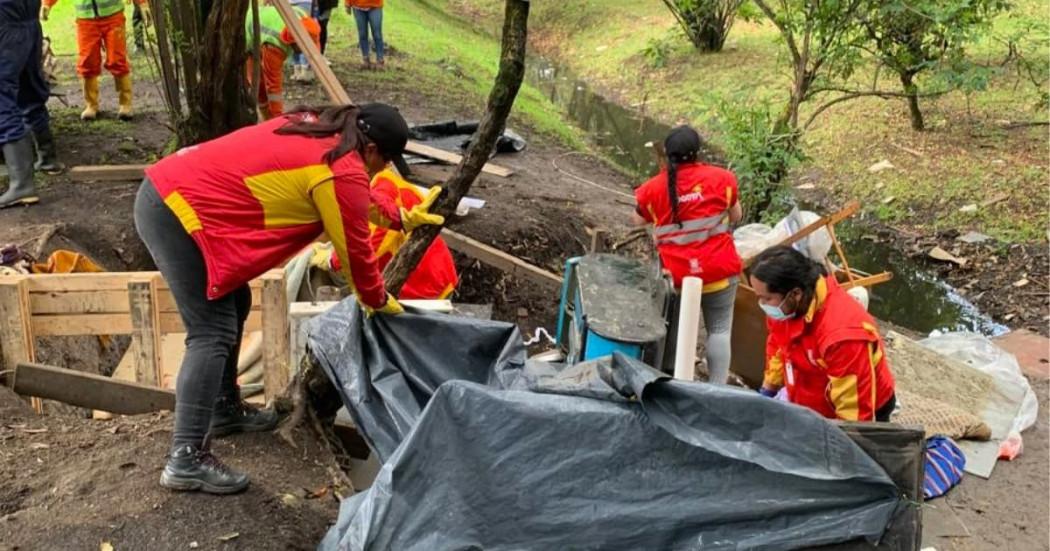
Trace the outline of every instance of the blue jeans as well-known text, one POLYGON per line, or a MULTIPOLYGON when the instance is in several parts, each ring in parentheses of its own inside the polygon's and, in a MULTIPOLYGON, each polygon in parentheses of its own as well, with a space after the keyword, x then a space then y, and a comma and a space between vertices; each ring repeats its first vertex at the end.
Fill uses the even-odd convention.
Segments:
POLYGON ((370 53, 369 40, 369 28, 370 28, 375 47, 377 61, 383 61, 385 51, 382 33, 382 8, 373 8, 365 10, 353 8, 354 15, 358 32, 359 44, 360 49, 364 58, 369 58, 370 53))

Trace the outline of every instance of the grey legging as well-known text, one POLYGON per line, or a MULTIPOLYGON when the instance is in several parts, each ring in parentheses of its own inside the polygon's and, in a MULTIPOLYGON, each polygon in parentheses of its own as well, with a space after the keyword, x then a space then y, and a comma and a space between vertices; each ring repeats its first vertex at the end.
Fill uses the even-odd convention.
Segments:
POLYGON ((701 306, 707 337, 705 345, 709 382, 719 384, 726 384, 731 361, 731 335, 735 298, 738 283, 734 276, 729 287, 720 291, 704 294, 701 300, 701 306))
POLYGON ((159 195, 152 183, 146 178, 140 187, 135 201, 134 216, 137 231, 171 290, 186 330, 186 353, 176 381, 176 404, 173 437, 173 450, 188 444, 200 448, 210 426, 214 404, 218 397, 234 400, 239 398, 236 381, 238 357, 244 322, 251 308, 251 292, 247 285, 213 301, 206 298, 207 278, 204 260, 197 245, 159 195))

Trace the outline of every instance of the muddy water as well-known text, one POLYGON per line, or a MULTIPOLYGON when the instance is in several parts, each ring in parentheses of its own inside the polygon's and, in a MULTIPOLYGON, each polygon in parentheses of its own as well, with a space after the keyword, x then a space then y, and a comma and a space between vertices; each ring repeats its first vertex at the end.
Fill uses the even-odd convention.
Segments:
MULTIPOLYGON (((1004 334, 1008 329, 990 319, 952 288, 886 242, 865 237, 865 228, 855 223, 840 225, 839 236, 853 268, 873 273, 890 270, 894 275, 893 281, 873 287, 869 310, 877 317, 921 333, 937 330, 972 330, 988 335, 1004 334)), ((537 59, 530 63, 527 79, 560 108, 573 124, 588 134, 592 142, 605 155, 637 176, 640 182, 657 171, 656 158, 647 143, 662 140, 671 128, 633 109, 610 101, 593 91, 589 85, 563 69, 545 60, 537 59)), ((702 155, 710 162, 718 162, 721 156, 709 147, 702 155)))

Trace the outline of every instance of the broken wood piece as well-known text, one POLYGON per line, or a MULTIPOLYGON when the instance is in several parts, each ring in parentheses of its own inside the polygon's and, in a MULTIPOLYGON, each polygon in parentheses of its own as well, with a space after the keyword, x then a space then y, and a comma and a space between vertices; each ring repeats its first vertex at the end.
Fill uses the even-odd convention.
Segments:
POLYGON ((148 413, 160 410, 175 410, 175 392, 130 382, 121 381, 99 375, 28 362, 21 362, 16 365, 12 388, 18 394, 54 400, 75 406, 129 415, 148 413))
POLYGON ((553 286, 560 289, 563 280, 560 276, 536 266, 481 242, 450 230, 446 228, 441 230, 441 236, 450 248, 517 277, 522 277, 539 284, 553 286))
POLYGON ((144 178, 144 171, 150 165, 140 164, 130 164, 126 165, 93 165, 76 166, 69 169, 68 174, 71 180, 78 182, 102 182, 125 181, 137 181, 144 178))
MULTIPOLYGON (((306 57, 319 81, 331 100, 338 105, 353 104, 352 100, 311 38, 287 0, 271 0, 271 4, 277 9, 300 49, 306 57)), ((457 165, 463 159, 460 155, 410 140, 404 149, 409 153, 457 165)), ((513 174, 513 170, 487 163, 481 168, 484 172, 502 177, 507 177, 513 174)))

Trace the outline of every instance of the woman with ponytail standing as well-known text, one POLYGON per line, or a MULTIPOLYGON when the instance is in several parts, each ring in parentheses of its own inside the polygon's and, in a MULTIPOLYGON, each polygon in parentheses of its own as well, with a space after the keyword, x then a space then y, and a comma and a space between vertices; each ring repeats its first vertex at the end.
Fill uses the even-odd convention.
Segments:
POLYGON ((689 126, 680 126, 673 129, 665 140, 666 165, 657 175, 635 190, 637 204, 636 223, 652 224, 656 245, 663 268, 670 272, 676 288, 680 289, 683 278, 691 276, 703 279, 702 313, 707 331, 706 356, 710 383, 726 384, 731 359, 730 348, 732 321, 738 275, 743 267, 733 242, 730 225, 739 221, 742 216, 736 177, 727 170, 697 161, 701 142, 698 133, 689 126))

